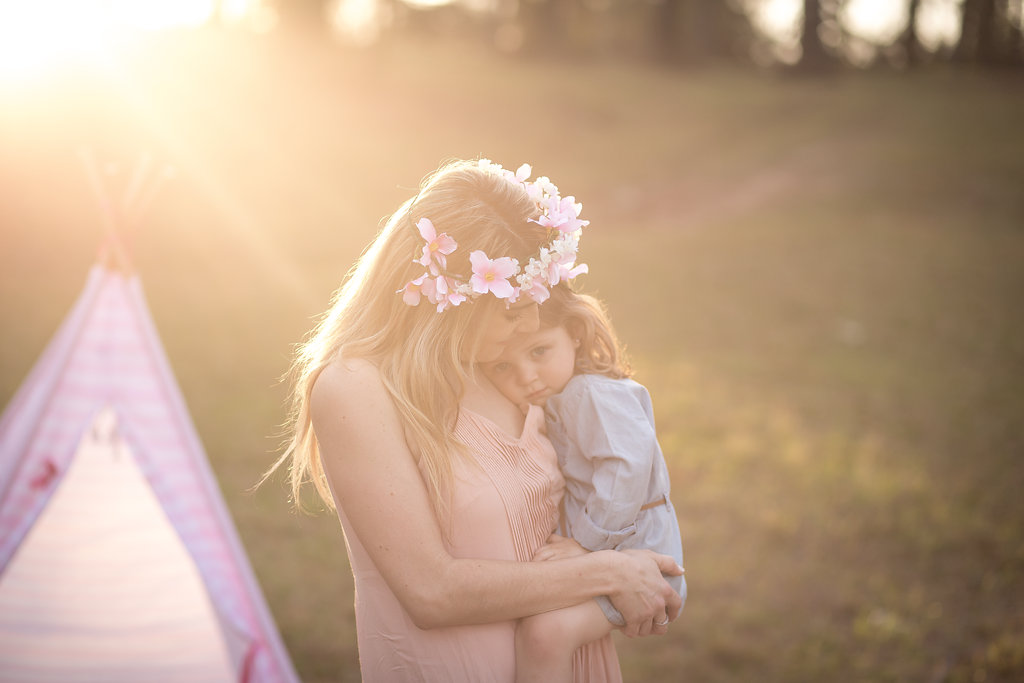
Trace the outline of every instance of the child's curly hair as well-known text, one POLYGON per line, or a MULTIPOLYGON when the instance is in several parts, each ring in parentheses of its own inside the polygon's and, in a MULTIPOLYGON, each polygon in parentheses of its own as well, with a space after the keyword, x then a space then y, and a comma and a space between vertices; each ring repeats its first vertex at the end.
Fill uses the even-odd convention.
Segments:
POLYGON ((563 326, 573 339, 579 339, 580 343, 576 356, 576 373, 599 374, 616 379, 629 378, 632 373, 623 347, 617 337, 603 304, 594 297, 572 291, 565 283, 551 288, 551 297, 538 308, 541 327, 563 326))

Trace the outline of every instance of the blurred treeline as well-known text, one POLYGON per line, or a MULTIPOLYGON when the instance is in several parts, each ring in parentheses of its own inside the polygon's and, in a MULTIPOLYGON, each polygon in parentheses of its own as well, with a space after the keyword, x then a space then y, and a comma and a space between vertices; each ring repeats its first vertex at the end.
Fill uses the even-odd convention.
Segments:
POLYGON ((273 7, 282 28, 287 31, 331 31, 352 42, 364 45, 421 37, 474 42, 486 48, 529 57, 576 59, 611 57, 634 58, 672 66, 692 66, 727 63, 817 71, 845 67, 914 67, 922 64, 952 62, 1004 68, 1024 66, 1024 0, 891 0, 901 9, 902 22, 883 39, 859 34, 844 18, 844 10, 857 0, 791 0, 790 25, 782 34, 766 32, 757 17, 773 12, 778 16, 782 3, 766 0, 279 0, 273 7), (942 40, 922 40, 921 17, 933 4, 955 14, 959 25, 955 35, 942 40))

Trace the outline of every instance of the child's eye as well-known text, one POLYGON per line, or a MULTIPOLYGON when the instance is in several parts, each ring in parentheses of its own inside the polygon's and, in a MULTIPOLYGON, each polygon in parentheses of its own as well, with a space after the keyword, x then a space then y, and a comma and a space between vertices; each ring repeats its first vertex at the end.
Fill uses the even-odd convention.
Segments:
POLYGON ((491 365, 491 373, 501 373, 507 371, 511 367, 509 363, 505 362, 499 362, 491 365))
POLYGON ((535 357, 539 357, 544 355, 549 348, 548 346, 538 346, 531 349, 531 355, 535 357))

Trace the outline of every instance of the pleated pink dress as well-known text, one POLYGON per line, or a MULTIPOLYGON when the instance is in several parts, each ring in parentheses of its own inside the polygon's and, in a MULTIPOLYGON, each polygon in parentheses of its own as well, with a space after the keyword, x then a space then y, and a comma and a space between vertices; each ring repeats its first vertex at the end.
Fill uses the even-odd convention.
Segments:
MULTIPOLYGON (((542 409, 531 406, 520 438, 512 438, 487 418, 462 408, 454 435, 470 447, 479 467, 456 460, 449 550, 454 557, 528 561, 557 525, 558 505, 564 486, 553 448, 540 431, 544 419, 542 409)), ((514 636, 516 621, 423 630, 416 627, 378 572, 339 506, 339 515, 344 529, 355 580, 355 608, 360 665, 363 683, 514 683, 515 674, 514 636)), ((613 642, 609 636, 577 650, 574 660, 574 676, 576 683, 619 683, 623 680, 613 642)))

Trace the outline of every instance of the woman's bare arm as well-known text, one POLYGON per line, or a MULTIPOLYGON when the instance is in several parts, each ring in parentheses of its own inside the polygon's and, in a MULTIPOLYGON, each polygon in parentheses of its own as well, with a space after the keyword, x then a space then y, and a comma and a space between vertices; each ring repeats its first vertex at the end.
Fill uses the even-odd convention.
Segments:
POLYGON ((312 417, 323 463, 333 490, 355 532, 398 600, 420 628, 493 622, 512 619, 577 604, 598 595, 609 595, 627 620, 627 636, 660 632, 652 623, 678 611, 680 599, 660 575, 678 573, 673 559, 651 553, 617 553, 610 550, 553 562, 520 562, 455 558, 446 552, 426 489, 404 438, 400 419, 374 365, 359 359, 333 363, 325 368, 314 387, 311 401, 312 417))

